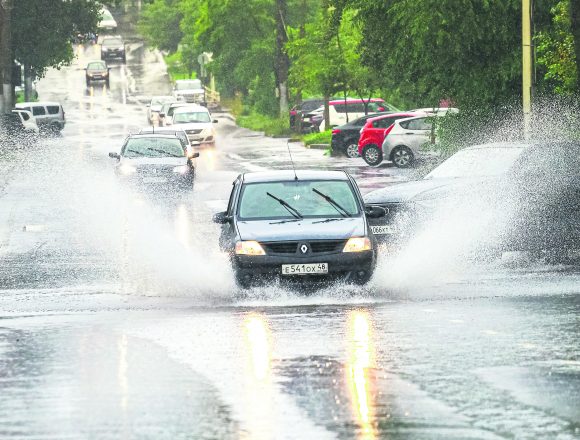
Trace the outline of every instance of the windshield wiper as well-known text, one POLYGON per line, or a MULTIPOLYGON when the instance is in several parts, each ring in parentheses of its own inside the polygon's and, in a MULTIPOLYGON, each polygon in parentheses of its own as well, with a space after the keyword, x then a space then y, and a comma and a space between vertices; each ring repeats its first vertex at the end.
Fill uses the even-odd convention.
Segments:
POLYGON ((299 221, 301 219, 299 218, 293 218, 295 219, 290 219, 273 222, 268 223, 271 225, 278 224, 282 224, 299 221))
POLYGON ((182 156, 173 154, 168 152, 164 150, 152 148, 147 148, 147 151, 153 151, 164 154, 171 157, 184 157, 182 156))
POLYGON ((129 149, 124 152, 124 154, 129 153, 134 153, 138 155, 142 156, 145 154, 141 152, 136 150, 129 149))
POLYGON ((344 217, 351 217, 351 214, 343 207, 331 197, 321 192, 315 188, 312 188, 312 191, 319 195, 324 199, 340 214, 344 217))
POLYGON ((301 213, 285 201, 284 200, 277 197, 268 192, 266 194, 270 197, 277 201, 293 216, 297 219, 302 219, 303 217, 301 213))
POLYGON ((325 223, 335 221, 341 221, 345 219, 343 218, 331 218, 323 220, 319 221, 315 221, 311 223, 313 224, 322 223, 325 223))

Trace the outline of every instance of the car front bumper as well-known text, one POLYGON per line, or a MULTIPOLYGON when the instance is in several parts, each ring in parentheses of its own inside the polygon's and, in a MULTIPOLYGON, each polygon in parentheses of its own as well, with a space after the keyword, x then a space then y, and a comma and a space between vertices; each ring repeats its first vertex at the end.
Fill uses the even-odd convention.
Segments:
POLYGON ((325 254, 304 256, 292 255, 268 255, 256 256, 232 255, 232 265, 238 279, 249 281, 267 278, 275 278, 287 281, 317 282, 344 281, 362 282, 368 280, 374 271, 376 261, 375 250, 361 252, 325 254), (314 264, 317 263, 328 263, 328 274, 282 275, 282 265, 291 264, 314 264))

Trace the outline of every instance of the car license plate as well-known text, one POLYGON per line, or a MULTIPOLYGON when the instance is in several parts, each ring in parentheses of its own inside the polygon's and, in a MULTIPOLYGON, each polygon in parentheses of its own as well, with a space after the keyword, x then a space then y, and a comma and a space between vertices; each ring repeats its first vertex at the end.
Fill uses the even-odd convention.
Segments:
POLYGON ((143 182, 146 183, 164 183, 168 180, 166 178, 162 177, 150 177, 146 178, 143 178, 143 182))
POLYGON ((328 263, 314 263, 312 264, 288 264, 282 265, 282 275, 298 275, 321 274, 328 274, 328 263))
POLYGON ((393 234, 397 233, 394 227, 389 225, 381 225, 379 226, 371 226, 371 230, 373 234, 378 235, 382 235, 393 234))

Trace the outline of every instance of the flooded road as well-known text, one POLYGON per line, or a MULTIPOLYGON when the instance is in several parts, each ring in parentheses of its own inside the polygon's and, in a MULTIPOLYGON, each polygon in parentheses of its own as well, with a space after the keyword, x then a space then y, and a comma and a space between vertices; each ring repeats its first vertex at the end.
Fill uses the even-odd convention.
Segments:
MULTIPOLYGON (((129 39, 127 65, 112 63, 111 87, 85 87, 83 66, 99 56, 97 46, 79 47, 77 62, 61 71, 52 71, 37 85, 41 99, 62 101, 68 122, 61 136, 0 156, 0 414, 0 437, 24 439, 397 439, 580 439, 580 273, 572 267, 504 260, 478 267, 447 261, 425 249, 402 263, 383 255, 376 276, 365 289, 339 286, 305 295, 272 285, 243 294, 236 291, 228 262, 217 248, 218 229, 210 217, 226 205, 232 181, 239 172, 288 168, 287 143, 236 127, 228 114, 218 114, 216 149, 202 149, 193 193, 149 195, 122 186, 115 180, 108 152, 118 151, 126 134, 146 126, 146 98, 170 91, 158 53, 147 50, 138 39, 129 39)), ((328 158, 321 151, 292 146, 297 168, 346 169, 354 175, 363 192, 411 177, 411 171, 389 167, 367 168, 362 159, 328 158)))

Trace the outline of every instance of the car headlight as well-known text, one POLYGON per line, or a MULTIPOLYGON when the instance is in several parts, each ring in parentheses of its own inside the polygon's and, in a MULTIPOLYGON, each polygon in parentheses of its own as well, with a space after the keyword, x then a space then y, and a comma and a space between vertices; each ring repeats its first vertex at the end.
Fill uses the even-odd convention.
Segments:
POLYGON ((121 165, 119 168, 120 172, 124 175, 129 175, 134 173, 137 171, 136 167, 135 167, 131 165, 128 165, 124 164, 126 165, 121 165))
POLYGON ((176 173, 185 174, 189 171, 189 167, 186 165, 181 165, 183 166, 178 166, 173 168, 173 172, 176 173))
POLYGON ((105 52, 106 52, 110 49, 107 47, 102 47, 101 50, 105 52))
POLYGON ((358 252, 367 251, 372 249, 372 245, 370 239, 367 237, 351 237, 347 242, 344 247, 343 252, 358 252))
POLYGON ((265 255, 265 252, 261 245, 256 241, 237 241, 235 249, 235 253, 238 255, 245 255, 254 256, 265 255))

